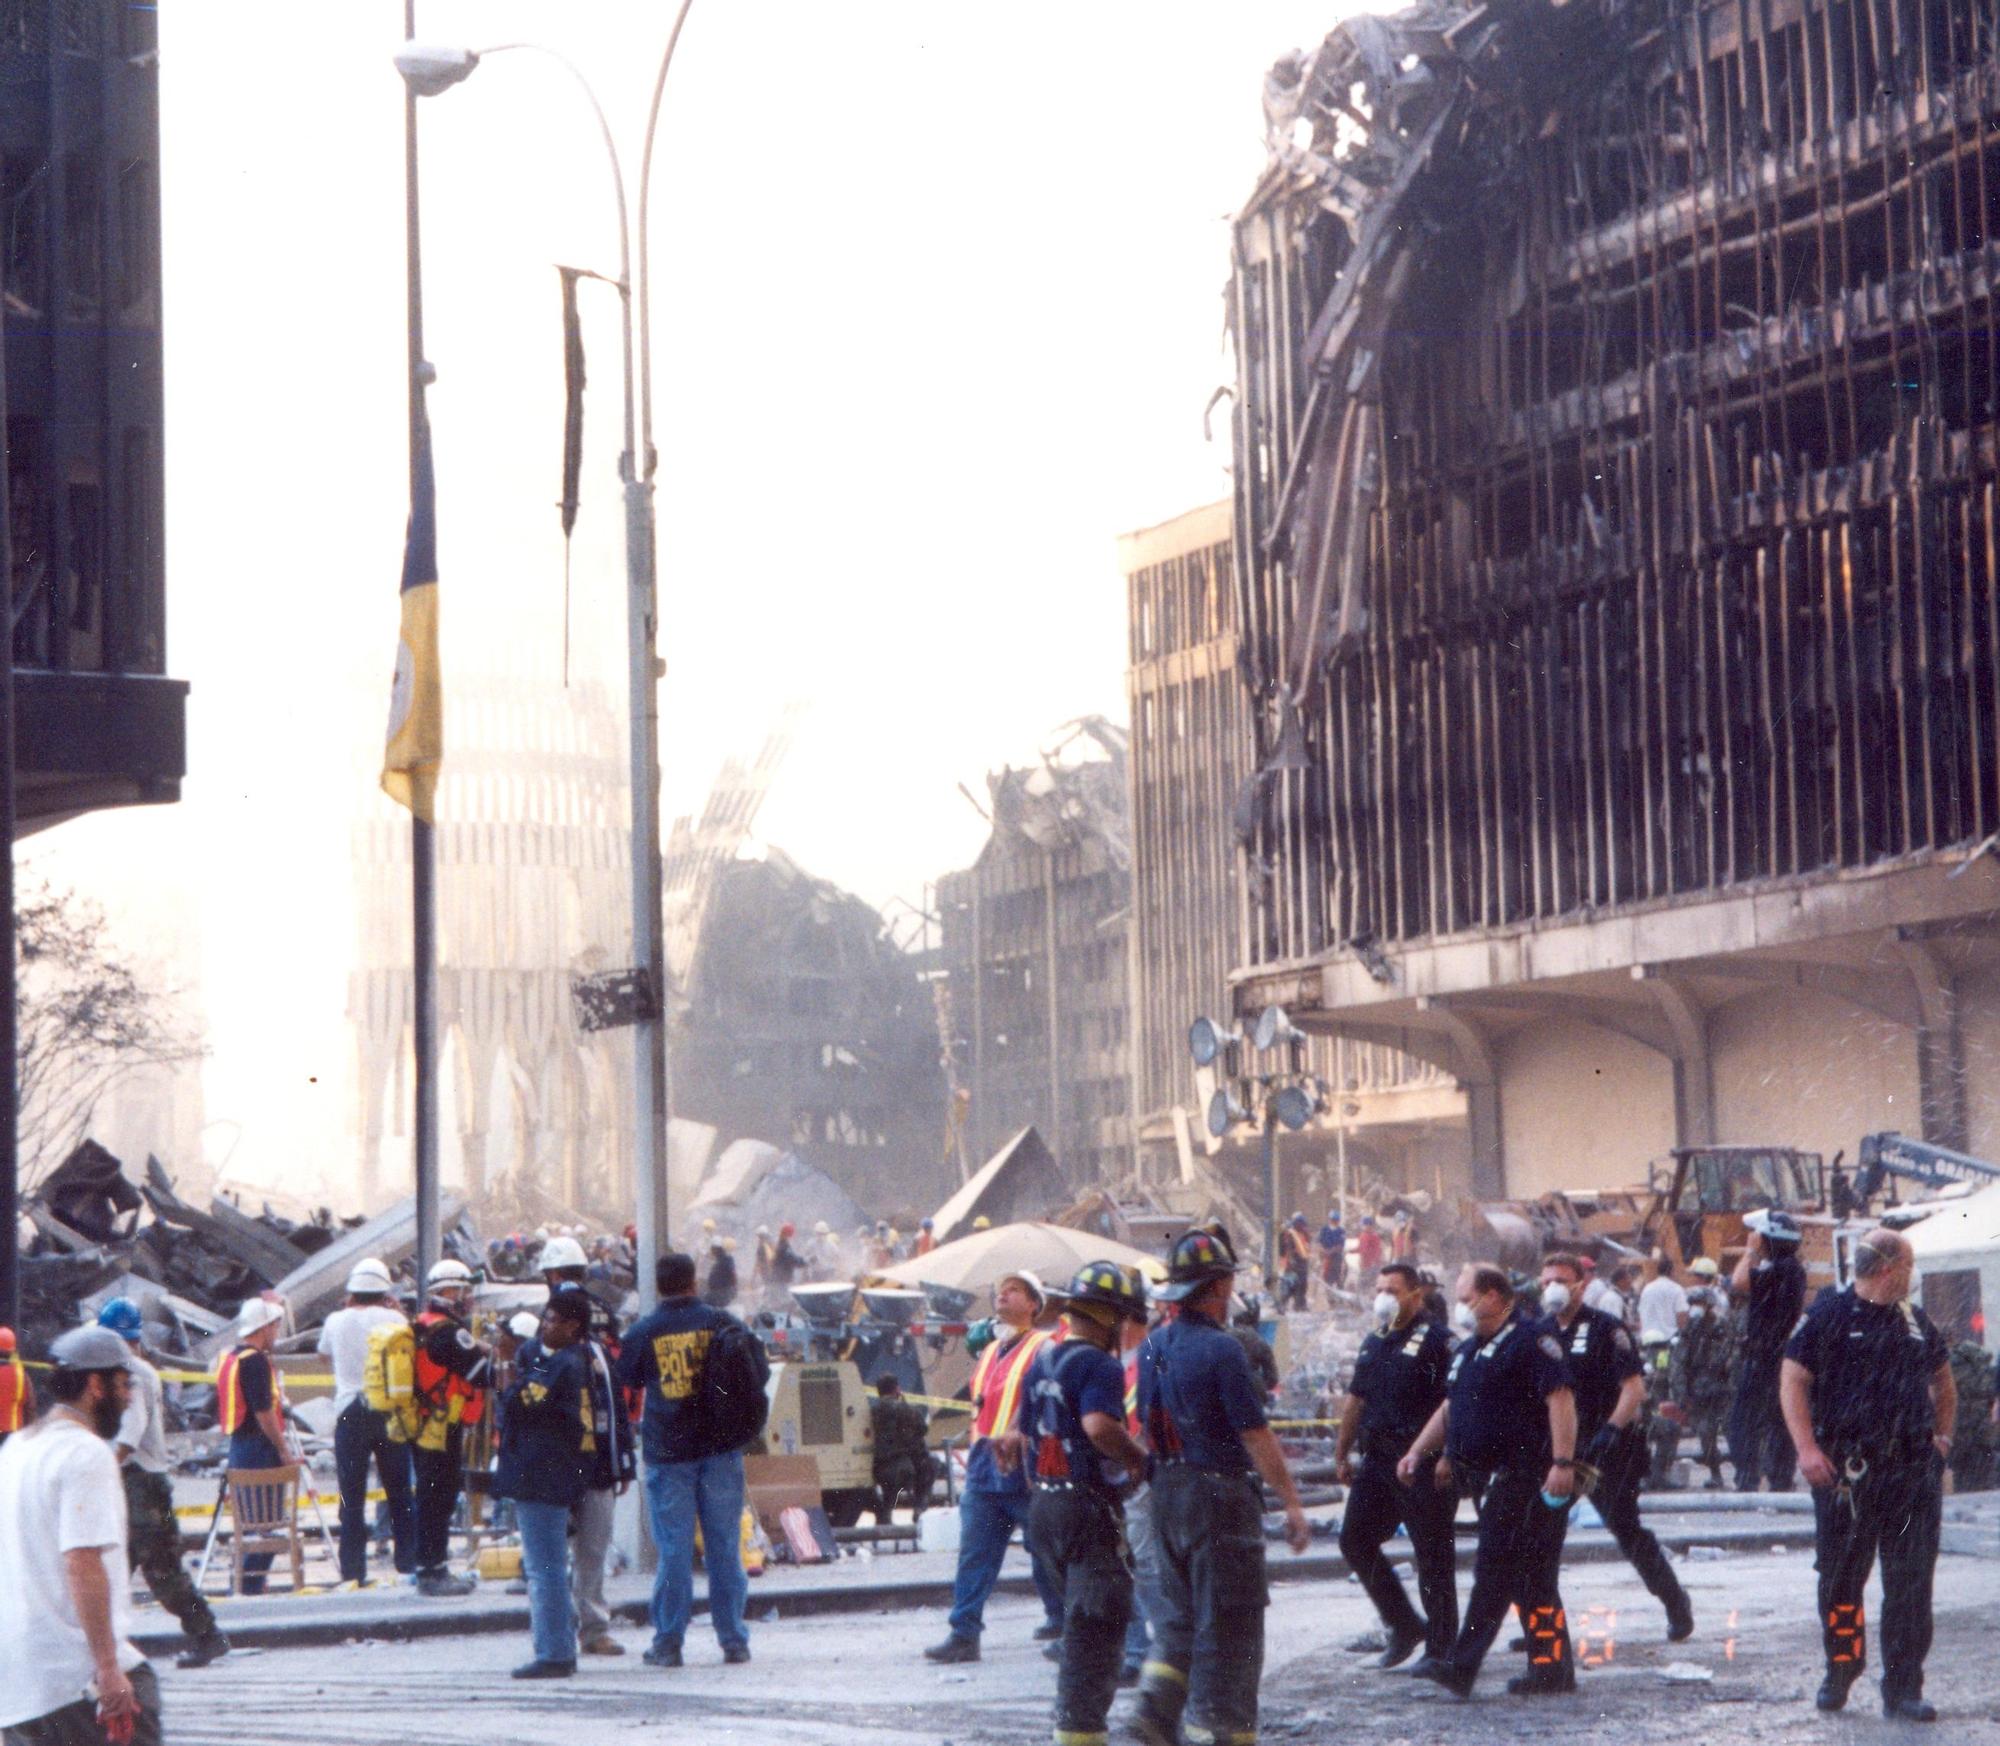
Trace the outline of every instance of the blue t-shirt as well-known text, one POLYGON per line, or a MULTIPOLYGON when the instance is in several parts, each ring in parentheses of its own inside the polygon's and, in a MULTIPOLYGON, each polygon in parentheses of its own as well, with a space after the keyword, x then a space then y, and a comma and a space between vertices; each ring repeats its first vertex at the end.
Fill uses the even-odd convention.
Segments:
POLYGON ((1541 1323, 1528 1319, 1518 1307, 1491 1336, 1467 1338, 1453 1355, 1448 1381, 1447 1452, 1453 1463, 1475 1471, 1545 1472, 1553 1457, 1545 1400, 1556 1391, 1573 1386, 1562 1342, 1541 1323))
POLYGON ((1255 1467, 1239 1433, 1268 1425, 1264 1404, 1241 1343, 1211 1320, 1184 1308, 1177 1317, 1152 1333, 1139 1350, 1139 1412, 1154 1458, 1227 1474, 1251 1475, 1255 1467))
POLYGON ((1028 1441, 1027 1464, 1032 1485, 1057 1487, 1070 1485, 1114 1494, 1125 1481, 1125 1469, 1101 1456, 1082 1428, 1085 1414, 1101 1413, 1122 1425, 1124 1418, 1124 1378, 1121 1360, 1079 1339, 1045 1345, 1033 1358, 1024 1382, 1023 1429, 1028 1441))
POLYGON ((617 1369, 622 1386, 643 1389, 642 1449, 649 1465, 698 1459, 705 1451, 702 1426, 697 1419, 699 1386, 708 1346, 716 1331, 736 1320, 726 1312, 690 1297, 665 1301, 633 1325, 624 1338, 617 1369))

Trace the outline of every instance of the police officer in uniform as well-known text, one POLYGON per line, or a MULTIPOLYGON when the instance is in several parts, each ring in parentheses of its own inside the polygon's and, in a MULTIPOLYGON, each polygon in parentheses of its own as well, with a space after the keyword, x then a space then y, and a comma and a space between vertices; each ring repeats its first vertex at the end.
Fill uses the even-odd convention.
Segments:
POLYGON ((1447 1657, 1424 1657, 1410 1671, 1465 1698, 1510 1606, 1519 1606, 1528 1637, 1530 1672, 1510 1680, 1508 1690, 1520 1695, 1572 1691, 1575 1684, 1569 1636, 1558 1588, 1559 1561, 1574 1484, 1576 1403, 1563 1347, 1555 1333, 1527 1316, 1505 1271, 1489 1264, 1466 1266, 1458 1279, 1456 1322, 1469 1334, 1455 1353, 1448 1373, 1446 1398, 1397 1465, 1404 1484, 1454 1486, 1467 1495, 1483 1494, 1472 1592, 1457 1641, 1447 1657))
POLYGON ((483 1417, 484 1395, 490 1381, 490 1352, 473 1338, 462 1317, 471 1297, 472 1275, 462 1263, 447 1257, 432 1266, 427 1281, 428 1305, 413 1319, 416 1339, 415 1385, 422 1402, 424 1424, 411 1448, 416 1526, 417 1590, 436 1599, 469 1594, 472 1580, 453 1576, 449 1568, 449 1535, 463 1483, 463 1426, 483 1417))
POLYGON ((1746 1216, 1747 1246, 1730 1282, 1733 1295, 1746 1300, 1741 1366, 1729 1423, 1729 1446, 1739 1492, 1754 1492, 1767 1476, 1774 1492, 1792 1488, 1795 1455, 1778 1407, 1779 1369, 1785 1345, 1803 1309, 1807 1277, 1798 1256, 1802 1232, 1784 1209, 1757 1209, 1746 1216))
POLYGON ((1816 1302, 1785 1348, 1780 1383, 1783 1419, 1815 1502, 1818 1597, 1828 1671, 1816 1699, 1820 1711, 1839 1711, 1866 1664, 1863 1592, 1879 1547, 1883 1579, 1881 1691, 1885 1716, 1932 1723, 1938 1713, 1922 1696, 1923 1664, 1932 1640, 1932 1584, 1940 1537, 1942 1473, 1952 1445, 1958 1398, 1944 1339, 1922 1310, 1908 1301, 1914 1257, 1905 1237, 1880 1227, 1869 1232, 1855 1248, 1853 1284, 1816 1302))
POLYGON ((1582 1305, 1583 1270, 1577 1257, 1558 1253, 1545 1258, 1541 1275, 1542 1305, 1549 1314, 1547 1325, 1563 1343, 1575 1393, 1578 1444, 1582 1461, 1599 1474, 1592 1499, 1607 1528, 1648 1589, 1666 1608, 1669 1641, 1684 1641, 1695 1628, 1692 1607, 1656 1537, 1639 1522, 1639 1486, 1648 1461, 1642 1417, 1647 1381, 1637 1346, 1621 1320, 1582 1305))
POLYGON ((1195 1229, 1177 1241, 1156 1298, 1179 1308, 1139 1349, 1138 1408, 1152 1456, 1151 1500, 1158 1543, 1159 1609, 1151 1658, 1144 1664, 1133 1731, 1148 1746, 1172 1746, 1183 1737, 1192 1746, 1247 1746, 1255 1740, 1267 1592, 1259 1474, 1285 1506, 1287 1540, 1296 1555, 1309 1544, 1310 1529, 1243 1349, 1224 1328, 1237 1261, 1226 1235, 1195 1229), (1191 1719, 1179 1733, 1183 1710, 1191 1719))
POLYGON ((1062 1593, 1064 1623, 1054 1723, 1054 1746, 1105 1746, 1107 1717, 1117 1686, 1133 1604, 1134 1578, 1122 1527, 1121 1490, 1145 1477, 1145 1453, 1125 1429, 1124 1368, 1118 1353, 1122 1323, 1146 1319, 1144 1292, 1115 1264, 1104 1260, 1084 1267, 1057 1297, 1065 1313, 1068 1338, 1043 1345, 1034 1355, 1025 1378, 1020 1430, 1007 1439, 1003 1460, 1025 1459, 1032 1495, 1028 1542, 1051 1571, 1062 1593))
POLYGON ((1342 1410, 1335 1446, 1337 1478, 1349 1487, 1340 1536, 1341 1553, 1375 1605, 1390 1638, 1378 1666, 1395 1668, 1423 1644, 1429 1656, 1444 1659, 1457 1637, 1458 1610, 1454 1573, 1456 1492, 1431 1485, 1399 1485, 1394 1465, 1443 1402, 1451 1352, 1450 1336, 1425 1313, 1423 1284, 1414 1267, 1397 1261, 1379 1270, 1374 1307, 1380 1327, 1363 1341, 1342 1410), (1412 1543, 1424 1618, 1419 1618, 1381 1547, 1401 1525, 1412 1543), (1352 1456, 1362 1457, 1358 1473, 1352 1456))

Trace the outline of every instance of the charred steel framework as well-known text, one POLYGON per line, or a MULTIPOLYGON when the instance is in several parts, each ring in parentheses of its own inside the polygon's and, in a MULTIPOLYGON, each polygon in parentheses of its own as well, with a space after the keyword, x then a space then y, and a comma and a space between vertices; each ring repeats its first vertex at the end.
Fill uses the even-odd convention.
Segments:
POLYGON ((1246 955, 1251 966, 1299 963, 1345 947, 1461 933, 1904 858, 2000 831, 2000 13, 1962 0, 1668 0, 1570 5, 1512 0, 1477 11, 1440 8, 1342 27, 1278 99, 1272 167, 1238 221, 1231 310, 1238 349, 1236 569, 1243 677, 1261 703, 1246 955), (1302 733, 1305 768, 1283 768, 1285 733, 1302 733))

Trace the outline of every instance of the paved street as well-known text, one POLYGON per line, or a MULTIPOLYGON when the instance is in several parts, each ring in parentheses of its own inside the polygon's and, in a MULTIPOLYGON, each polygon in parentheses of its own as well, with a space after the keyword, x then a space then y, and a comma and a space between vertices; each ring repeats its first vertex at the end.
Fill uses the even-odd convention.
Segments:
MULTIPOLYGON (((482 1636, 251 1653, 207 1674, 163 1673, 169 1739, 179 1746, 372 1746, 409 1739, 416 1746, 550 1746, 550 1742, 737 1742, 744 1746, 1013 1746, 1046 1738, 1053 1670, 1028 1638, 1039 1612, 1031 1600, 1006 1596, 990 1609, 987 1658, 976 1667, 940 1671, 921 1661, 919 1649, 940 1634, 940 1617, 929 1611, 813 1615, 754 1625, 754 1664, 727 1669, 701 1620, 689 1640, 690 1666, 669 1674, 641 1665, 642 1632, 626 1631, 627 1658, 589 1664, 569 1683, 514 1686, 505 1673, 528 1654, 523 1637, 482 1636)), ((1517 1742, 1527 1733, 1560 1730, 1577 1739, 1648 1743, 1699 1737, 1705 1746, 1760 1740, 1874 1742, 1912 1733, 1881 1721, 1872 1679, 1857 1689, 1848 1717, 1821 1719, 1810 1706, 1818 1675, 1810 1554, 1796 1551, 1681 1564, 1700 1622, 1689 1645, 1665 1645, 1659 1611, 1623 1564, 1587 1564, 1565 1574, 1565 1600, 1586 1631, 1584 1689, 1574 1701, 1526 1703, 1503 1693, 1516 1659, 1497 1650, 1470 1705, 1398 1676, 1378 1674, 1337 1646, 1374 1622, 1365 1600, 1350 1582, 1286 1584, 1275 1589, 1264 1689, 1266 1739, 1304 1742, 1376 1740, 1383 1746, 1517 1742), (1661 1677, 1670 1662, 1708 1670, 1710 1680, 1682 1685, 1661 1677)), ((2000 1745, 2000 1660, 1992 1654, 1996 1568, 1991 1560, 1948 1557, 1938 1567, 1938 1630, 1927 1690, 1944 1714, 1935 1739, 2000 1745)))

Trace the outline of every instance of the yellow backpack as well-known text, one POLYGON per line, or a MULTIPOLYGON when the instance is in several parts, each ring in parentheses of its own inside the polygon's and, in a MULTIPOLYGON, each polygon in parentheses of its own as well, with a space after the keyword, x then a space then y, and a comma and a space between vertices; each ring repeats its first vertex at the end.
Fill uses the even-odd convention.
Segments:
POLYGON ((386 1322, 370 1331, 364 1364, 363 1393, 368 1409, 385 1415, 387 1434, 392 1442, 414 1441, 422 1427, 423 1416, 414 1381, 415 1361, 414 1337, 411 1325, 399 1318, 393 1322, 386 1322))

